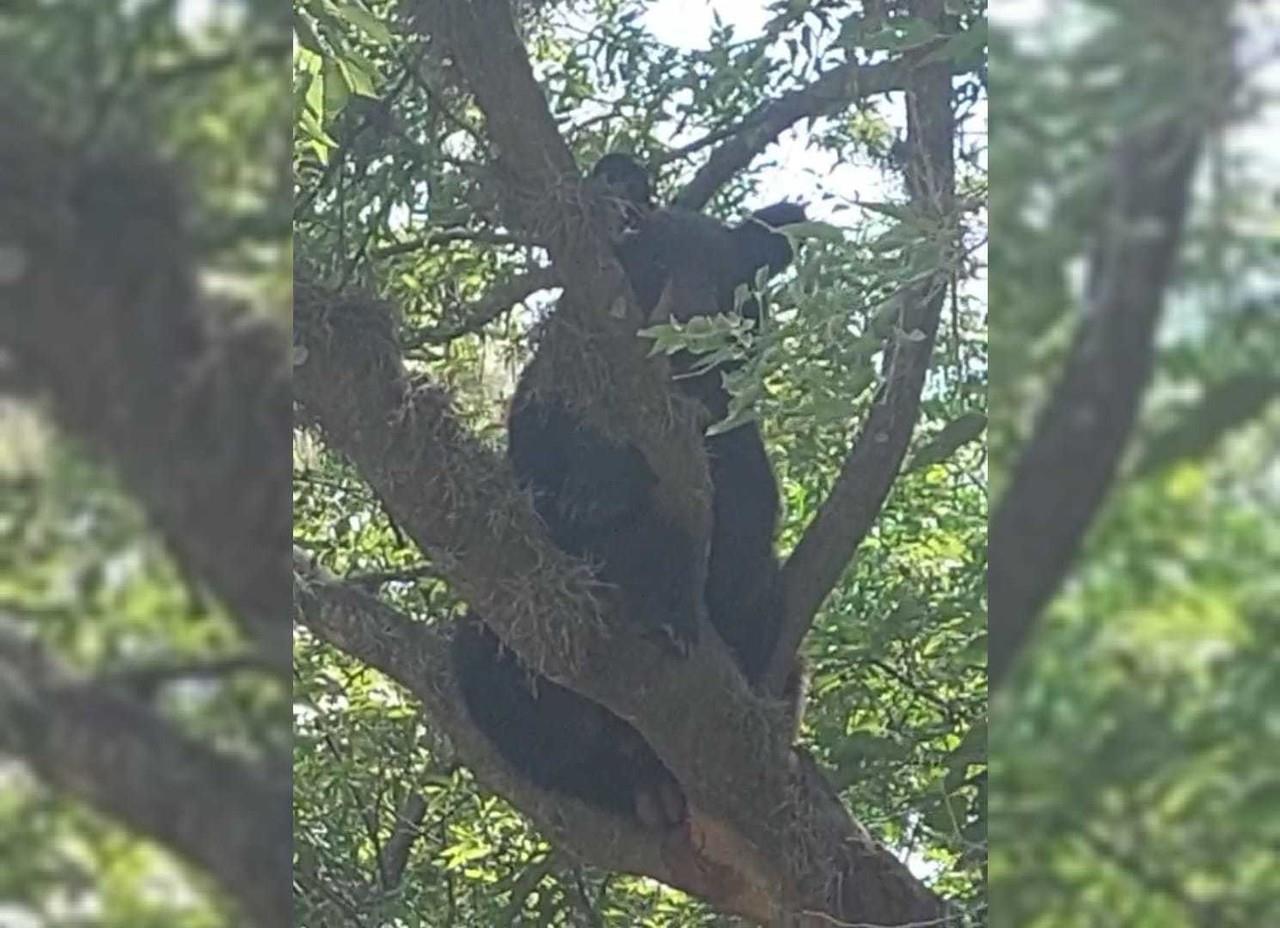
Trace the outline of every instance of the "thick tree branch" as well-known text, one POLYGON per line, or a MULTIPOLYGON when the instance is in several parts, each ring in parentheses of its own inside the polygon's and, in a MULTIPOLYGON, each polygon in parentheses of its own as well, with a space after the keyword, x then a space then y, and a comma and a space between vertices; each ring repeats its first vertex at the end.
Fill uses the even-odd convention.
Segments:
POLYGON ((1090 269, 1091 286, 1086 312, 1062 376, 1014 470, 1011 481, 990 522, 989 604, 989 676, 992 687, 1002 684, 1040 614, 1072 564, 1085 533, 1102 504, 1128 440, 1153 364, 1153 338, 1184 222, 1188 193, 1200 146, 1200 127, 1167 116, 1162 122, 1139 127, 1120 140, 1113 158, 1111 204, 1090 269))
POLYGON ((1258 419, 1273 402, 1280 401, 1280 375, 1266 371, 1249 371, 1228 376, 1207 385, 1198 400, 1181 410, 1178 419, 1145 440, 1140 459, 1133 468, 1133 475, 1139 478, 1178 462, 1201 459, 1212 452, 1235 430, 1258 419))
MULTIPOLYGON (((717 819, 694 810, 694 840, 680 833, 664 836, 575 801, 537 789, 517 774, 467 718, 449 658, 448 632, 412 620, 366 593, 343 584, 299 556, 295 558, 295 601, 298 620, 325 641, 391 676, 419 697, 435 725, 445 732, 466 764, 485 785, 508 798, 540 827, 557 845, 585 863, 613 871, 649 876, 713 901, 723 909, 771 925, 778 915, 778 898, 744 882, 733 866, 715 862, 718 854, 737 862, 753 853, 717 819)), ((811 759, 800 754, 790 766, 795 833, 809 836, 835 829, 847 836, 829 847, 818 868, 835 867, 843 873, 834 897, 819 904, 797 900, 797 910, 811 912, 794 923, 799 926, 829 926, 833 908, 849 919, 880 925, 947 925, 942 904, 909 874, 904 867, 851 820, 811 759)))
POLYGON ((341 582, 302 557, 295 554, 295 607, 297 620, 324 641, 396 679, 420 699, 434 726, 447 734, 455 750, 482 783, 512 801, 560 845, 593 864, 624 872, 652 875, 678 886, 678 878, 663 861, 662 847, 657 835, 576 801, 539 790, 513 770, 467 716, 449 656, 450 627, 433 627, 413 620, 369 594, 341 582))
MULTIPOLYGON (((920 400, 950 277, 950 268, 944 265, 901 292, 902 314, 898 331, 891 338, 886 351, 887 379, 844 463, 832 489, 784 567, 783 579, 786 596, 786 619, 766 680, 773 692, 782 692, 797 652, 820 607, 837 583, 861 542, 874 525, 900 469, 918 417, 920 400)), ((949 229, 954 207, 954 118, 951 102, 951 73, 945 62, 918 67, 911 75, 907 102, 909 162, 906 175, 911 204, 919 215, 935 217, 939 230, 949 229)), ((926 9, 922 15, 936 21, 941 10, 926 9)), ((922 0, 920 7, 936 7, 930 0, 922 0)))
MULTIPOLYGON (((710 635, 686 661, 675 661, 640 636, 638 629, 615 618, 611 602, 580 565, 552 547, 505 464, 452 420, 446 397, 431 387, 410 388, 399 363, 389 310, 374 303, 335 299, 300 283, 295 289, 295 327, 305 359, 295 370, 295 393, 308 418, 321 425, 331 447, 349 457, 406 530, 471 606, 529 664, 634 723, 685 787, 695 811, 695 833, 682 848, 665 847, 667 869, 641 871, 689 888, 728 910, 760 914, 763 906, 839 913, 848 919, 891 924, 941 916, 941 903, 849 819, 816 771, 792 762, 780 708, 752 696, 724 648, 710 635), (836 883, 817 860, 858 866, 836 883), (708 861, 735 875, 708 880, 703 865, 708 861), (837 884, 850 894, 847 900, 829 896, 837 884), (748 848, 771 848, 768 860, 748 848)), ((317 633, 402 680, 431 706, 428 688, 449 677, 436 656, 428 666, 422 654, 406 665, 419 646, 406 627, 380 633, 366 622, 360 639, 341 638, 354 627, 344 622, 323 627, 307 618, 317 633)), ((430 634, 424 626, 414 626, 413 635, 430 634)))
MULTIPOLYGON (((515 227, 541 241, 545 239, 556 263, 594 253, 598 265, 610 265, 602 235, 594 242, 574 242, 583 230, 583 217, 571 214, 568 187, 579 177, 572 153, 558 131, 514 25, 509 5, 501 0, 405 0, 409 14, 431 43, 434 55, 452 57, 452 64, 466 81, 486 119, 487 132, 499 157, 498 166, 505 182, 504 205, 515 227)), ((597 306, 607 306, 619 289, 607 280, 585 281, 586 297, 597 306)))
POLYGON ((786 130, 801 120, 836 113, 860 99, 905 89, 911 65, 901 58, 872 65, 863 65, 850 61, 831 69, 810 84, 769 101, 740 121, 740 130, 721 142, 676 198, 676 205, 693 210, 700 210, 730 178, 745 168, 786 130))
MULTIPOLYGON (((349 456, 392 515, 439 570, 486 619, 501 624, 515 600, 527 615, 512 615, 512 628, 524 628, 518 642, 537 640, 537 627, 525 628, 525 620, 551 616, 592 629, 600 626, 601 605, 583 567, 547 544, 527 497, 516 492, 505 463, 454 419, 447 394, 431 385, 415 388, 407 380, 395 341, 393 313, 387 306, 364 299, 336 297, 299 280, 295 285, 295 331, 300 359, 294 374, 295 395, 305 420, 320 424, 334 449, 349 456), (455 569, 463 556, 466 572, 455 569)), ((558 656, 553 648, 548 655, 528 654, 534 664, 562 677, 568 673, 570 655, 558 656)))
POLYGON ((566 291, 543 341, 530 382, 533 392, 550 393, 576 410, 601 433, 629 441, 642 451, 658 480, 656 498, 697 538, 709 535, 710 491, 698 417, 691 403, 673 395, 664 363, 653 363, 635 332, 643 321, 605 235, 609 209, 602 199, 582 186, 573 156, 558 129, 512 21, 510 4, 504 0, 407 0, 407 8, 437 55, 448 55, 486 116, 486 129, 499 158, 493 175, 500 180, 498 194, 509 224, 545 244, 566 291))
MULTIPOLYGON (((186 572, 208 584, 280 674, 291 666, 286 575, 291 521, 287 489, 291 456, 287 349, 282 327, 244 314, 234 315, 202 302, 193 279, 194 261, 166 172, 143 159, 91 162, 34 132, 0 134, 0 251, 5 257, 0 285, 0 350, 9 358, 7 373, 24 382, 25 391, 47 398, 55 421, 117 469, 130 493, 140 502, 186 572)), ((14 104, 0 104, 0 123, 31 126, 14 104)))
POLYGON ((700 425, 700 409, 672 391, 665 361, 648 359, 645 342, 634 335, 643 321, 606 235, 610 211, 603 199, 581 184, 573 157, 559 132, 515 28, 507 0, 446 0, 409 3, 434 52, 449 55, 486 117, 486 129, 499 156, 493 175, 500 180, 498 194, 510 225, 545 243, 565 289, 525 383, 530 393, 568 405, 601 434, 634 444, 643 454, 658 481, 654 491, 658 504, 695 539, 710 536, 710 487, 700 425))
MULTIPOLYGON (((320 425, 332 447, 350 458, 394 516, 456 590, 525 659, 558 682, 571 683, 627 718, 642 712, 655 669, 679 667, 628 623, 615 622, 612 594, 595 583, 585 565, 552 546, 526 495, 517 490, 507 462, 484 446, 452 417, 446 395, 431 386, 412 387, 406 380, 393 339, 391 311, 379 304, 330 296, 301 282, 295 288, 295 329, 305 360, 295 368, 295 394, 306 417, 320 425)), ((725 650, 707 643, 707 677, 732 692, 746 690, 725 650)), ((691 743, 697 740, 692 730, 685 733, 691 743)))
POLYGON ((66 792, 140 834, 150 837, 213 876, 226 894, 237 901, 252 923, 263 928, 282 928, 289 923, 291 902, 288 884, 291 845, 290 790, 288 782, 271 782, 192 740, 147 709, 100 685, 73 678, 36 644, 9 627, 0 627, 0 751, 22 758, 53 788, 66 792))

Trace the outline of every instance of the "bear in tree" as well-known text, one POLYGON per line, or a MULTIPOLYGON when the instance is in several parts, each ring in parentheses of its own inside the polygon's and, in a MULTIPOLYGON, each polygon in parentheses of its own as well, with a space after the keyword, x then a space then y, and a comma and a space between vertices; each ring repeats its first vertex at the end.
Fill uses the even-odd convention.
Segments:
MULTIPOLYGON (((749 683, 760 683, 777 640, 784 610, 779 565, 772 547, 780 498, 758 426, 752 421, 704 439, 713 494, 709 553, 654 502, 656 476, 638 448, 599 435, 563 404, 532 394, 525 369, 509 417, 508 455, 519 483, 531 491, 535 508, 556 546, 593 564, 598 578, 619 588, 627 617, 664 632, 682 648, 693 644, 703 615, 730 648, 749 683)), ((478 617, 467 617, 453 639, 458 675, 470 716, 514 767, 542 788, 562 792, 655 828, 677 824, 685 812, 678 784, 636 730, 599 705, 525 669, 478 617)), ((761 267, 770 275, 783 271, 793 257, 789 240, 774 229, 805 219, 802 206, 777 204, 732 227, 688 209, 653 209, 649 176, 631 157, 610 153, 593 168, 592 177, 616 203, 622 222, 613 248, 646 320, 659 321, 733 312, 737 287, 754 282, 761 267)), ((678 355, 671 360, 677 388, 705 405, 714 422, 725 417, 729 400, 718 369, 687 377, 693 359, 678 355)), ((759 304, 750 297, 736 308, 746 319, 759 319, 759 304)))

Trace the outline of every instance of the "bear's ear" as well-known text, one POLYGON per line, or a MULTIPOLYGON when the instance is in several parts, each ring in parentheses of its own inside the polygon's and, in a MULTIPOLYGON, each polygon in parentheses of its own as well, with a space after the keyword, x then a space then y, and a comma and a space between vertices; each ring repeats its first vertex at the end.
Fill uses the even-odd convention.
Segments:
POLYGON ((805 209, 801 204, 779 203, 759 210, 733 230, 736 254, 740 263, 735 275, 742 282, 752 283, 759 268, 767 267, 770 276, 779 273, 789 265, 793 257, 793 250, 787 237, 772 230, 788 225, 805 221, 805 209))

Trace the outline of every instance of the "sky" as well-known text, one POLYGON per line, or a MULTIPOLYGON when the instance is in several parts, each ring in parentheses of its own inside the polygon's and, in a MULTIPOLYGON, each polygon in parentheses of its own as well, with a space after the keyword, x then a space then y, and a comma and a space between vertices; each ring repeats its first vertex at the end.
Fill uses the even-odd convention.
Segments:
MULTIPOLYGON (((884 201, 889 193, 881 170, 866 165, 838 164, 835 156, 806 147, 807 133, 802 129, 792 129, 765 152, 765 159, 771 163, 762 173, 760 196, 747 202, 748 208, 757 208, 782 199, 794 199, 809 203, 811 218, 838 222, 829 205, 819 202, 818 197, 823 188, 849 199, 884 201)), ((764 0, 656 0, 644 18, 645 26, 663 43, 682 48, 706 48, 713 25, 713 14, 718 13, 722 22, 732 26, 738 39, 745 40, 760 36, 769 17, 764 0)))

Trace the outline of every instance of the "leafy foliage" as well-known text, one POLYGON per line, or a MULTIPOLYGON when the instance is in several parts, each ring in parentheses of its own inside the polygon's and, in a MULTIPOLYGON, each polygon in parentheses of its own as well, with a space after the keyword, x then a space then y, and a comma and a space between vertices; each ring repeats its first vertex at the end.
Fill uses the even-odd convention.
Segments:
MULTIPOLYGON (((958 280, 926 392, 916 468, 899 482, 878 525, 828 604, 808 644, 815 680, 804 737, 861 818, 955 898, 976 898, 985 849, 984 581, 986 500, 979 422, 985 410, 985 299, 969 281, 980 266, 982 243, 976 232, 957 250, 954 231, 927 227, 902 206, 891 172, 902 112, 884 101, 868 101, 795 132, 821 163, 854 163, 884 189, 883 204, 856 202, 847 182, 814 180, 822 220, 793 230, 804 243, 794 274, 768 296, 769 324, 748 338, 727 318, 651 330, 656 352, 696 345, 750 361, 732 380, 737 413, 761 418, 786 502, 783 548, 790 549, 826 494, 877 385, 883 340, 895 333, 899 310, 893 295, 918 272, 904 257, 933 242, 931 268, 945 264, 958 280)), ((300 263, 329 283, 368 284, 401 308, 411 368, 450 386, 462 416, 500 444, 507 398, 552 294, 544 288, 513 299, 511 311, 486 312, 485 295, 546 263, 542 248, 503 226, 497 214, 503 179, 494 175, 479 113, 389 4, 368 5, 381 29, 351 4, 308 0, 297 4, 296 102, 297 250, 300 263)), ((297 643, 295 774, 299 924, 318 925, 356 911, 385 924, 714 925, 730 921, 652 881, 593 871, 558 855, 506 804, 479 790, 408 694, 300 631, 297 643), (426 803, 404 871, 386 872, 386 854, 416 797, 426 803)), ((872 61, 888 53, 860 42, 851 26, 871 16, 846 3, 772 3, 758 35, 715 17, 702 44, 671 43, 654 3, 610 2, 526 5, 523 35, 552 110, 582 165, 615 148, 664 159, 658 198, 667 201, 717 139, 741 124, 753 107, 807 82, 861 44, 872 61)), ((359 581, 424 621, 448 621, 457 603, 355 475, 308 434, 299 434, 295 459, 295 538, 331 570, 359 581)), ((735 177, 712 203, 717 215, 739 215, 747 199, 789 195, 778 174, 756 169, 735 177)), ((985 183, 981 145, 966 143, 963 184, 980 201, 985 183)), ((958 93, 982 94, 979 77, 957 78, 958 93)), ((960 12, 980 23, 986 8, 967 3, 960 12)))

